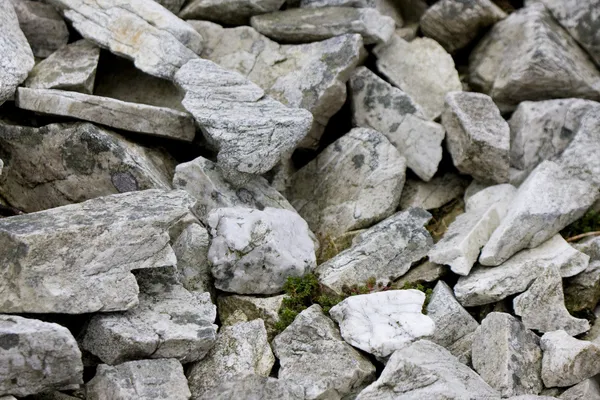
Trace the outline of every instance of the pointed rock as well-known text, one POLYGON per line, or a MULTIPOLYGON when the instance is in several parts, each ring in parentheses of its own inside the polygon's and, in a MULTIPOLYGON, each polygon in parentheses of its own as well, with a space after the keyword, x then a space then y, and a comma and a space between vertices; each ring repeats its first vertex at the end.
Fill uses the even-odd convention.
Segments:
POLYGON ((185 19, 194 19, 207 20, 229 25, 242 25, 247 24, 251 16, 277 11, 285 2, 285 0, 229 0, 225 1, 221 0, 193 0, 188 2, 178 15, 185 19))
POLYGON ((230 400, 235 399, 242 400, 305 400, 304 392, 304 388, 287 380, 271 378, 253 374, 243 374, 229 379, 213 389, 208 391, 202 396, 196 398, 196 400, 230 400))

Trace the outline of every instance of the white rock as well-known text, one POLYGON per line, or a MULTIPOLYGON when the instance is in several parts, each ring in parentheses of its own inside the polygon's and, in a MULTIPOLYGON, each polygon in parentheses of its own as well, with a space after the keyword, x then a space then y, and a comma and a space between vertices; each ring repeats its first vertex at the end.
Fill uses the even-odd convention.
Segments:
POLYGON ((233 295, 219 296, 217 299, 219 318, 223 325, 233 325, 239 322, 249 321, 261 318, 264 322, 270 343, 277 332, 275 325, 280 319, 278 313, 281 307, 285 295, 281 295, 269 297, 260 297, 233 295))
POLYGON ((449 172, 440 176, 434 177, 428 182, 423 182, 419 180, 408 178, 403 189, 400 201, 400 210, 405 210, 411 207, 419 207, 429 211, 443 206, 464 193, 469 182, 467 178, 451 172, 449 172))
POLYGON ((585 380, 563 392, 558 398, 564 400, 577 400, 581 399, 592 400, 600 400, 600 384, 597 380, 597 378, 591 378, 585 380))
POLYGON ((277 11, 285 2, 285 0, 194 0, 187 2, 179 14, 182 19, 196 19, 213 21, 230 25, 242 25, 247 24, 251 16, 277 11))
POLYGON ((287 380, 271 378, 253 374, 241 374, 237 376, 229 379, 213 389, 208 391, 202 396, 196 398, 196 400, 230 400, 234 399, 241 400, 305 400, 304 389, 300 386, 294 384, 287 380))

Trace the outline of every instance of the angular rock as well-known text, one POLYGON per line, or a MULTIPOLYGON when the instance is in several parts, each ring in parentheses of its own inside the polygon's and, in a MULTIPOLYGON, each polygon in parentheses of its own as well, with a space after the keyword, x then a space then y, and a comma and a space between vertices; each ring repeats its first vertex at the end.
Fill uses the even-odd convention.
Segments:
POLYGON ((102 364, 97 367, 96 374, 94 378, 86 384, 87 400, 101 400, 110 398, 115 400, 136 399, 158 400, 167 398, 174 400, 186 400, 190 398, 190 391, 184 374, 182 365, 176 359, 161 359, 157 360, 144 360, 127 362, 116 366, 110 366, 102 364))
POLYGON ((219 296, 217 302, 220 322, 224 325, 232 325, 238 322, 250 321, 258 318, 263 319, 270 343, 277 333, 275 326, 279 319, 279 309, 281 308, 282 302, 285 296, 281 295, 270 297, 257 297, 233 295, 227 296, 219 296))
POLYGON ((357 236, 353 241, 353 246, 318 266, 315 271, 319 276, 320 282, 329 289, 339 294, 343 292, 344 287, 348 287, 364 285, 370 278, 374 278, 379 283, 385 285, 405 274, 413 264, 425 256, 433 244, 430 234, 424 227, 431 217, 430 213, 418 208, 412 208, 408 210, 394 215, 357 236))
POLYGON ((193 223, 186 227, 175 241, 172 246, 177 259, 177 280, 182 284, 184 288, 192 292, 209 292, 213 295, 214 289, 210 265, 208 261, 208 252, 210 245, 210 237, 207 230, 201 224, 193 223))
POLYGON ((198 400, 229 400, 233 399, 244 400, 305 400, 304 389, 300 386, 286 380, 260 376, 252 374, 248 375, 243 374, 230 379, 211 390, 209 390, 202 396, 195 398, 198 400))
POLYGON ((440 116, 444 107, 444 96, 449 92, 462 90, 462 86, 452 58, 437 42, 428 38, 417 38, 409 43, 395 34, 388 43, 375 48, 374 52, 377 57, 377 67, 389 80, 393 84, 403 91, 422 107, 427 118, 433 120, 440 116))
POLYGON ((376 10, 371 8, 326 7, 324 8, 305 8, 291 9, 252 17, 250 21, 253 28, 264 35, 278 42, 304 43, 317 41, 348 33, 357 33, 362 35, 365 44, 386 43, 394 33, 395 21, 390 17, 382 15, 376 10))
POLYGON ((592 400, 600 400, 600 383, 596 379, 592 378, 591 379, 587 379, 572 387, 563 392, 558 398, 564 400, 577 400, 581 399, 592 400))
POLYGON ((564 281, 564 285, 565 302, 569 311, 574 312, 588 310, 594 310, 600 301, 600 239, 592 237, 584 240, 574 245, 576 249, 590 256, 590 262, 587 268, 578 274, 564 281))
POLYGON ((351 7, 360 8, 373 7, 375 0, 300 0, 299 7, 304 8, 311 8, 334 7, 351 7))
POLYGON ((600 345, 593 342, 575 339, 567 333, 563 331, 547 332, 541 337, 541 347, 543 352, 542 367, 542 379, 546 387, 564 387, 577 384, 586 379, 600 373, 600 363, 597 362, 600 357, 600 345))
POLYGON ((194 19, 207 20, 230 25, 242 25, 247 24, 252 16, 273 12, 278 10, 286 0, 193 0, 188 2, 178 15, 185 19, 194 19))
POLYGON ((478 331, 476 330, 459 339, 447 348, 448 351, 457 358, 459 362, 472 368, 472 344, 478 331))
POLYGON ((389 140, 407 160, 407 166, 413 170, 422 180, 429 181, 437 171, 438 165, 442 158, 442 141, 444 137, 444 129, 439 124, 426 120, 419 106, 405 93, 386 82, 364 67, 358 67, 352 76, 349 82, 354 124, 361 127, 371 128, 384 134, 389 140))
POLYGON ((432 319, 421 313, 426 294, 417 290, 412 289, 408 290, 393 290, 349 297, 329 310, 331 317, 339 324, 342 337, 351 345, 379 357, 386 357, 421 337, 432 335, 435 327, 432 319))
POLYGON ((336 325, 325 315, 319 305, 314 305, 299 314, 291 325, 287 328, 273 340, 273 350, 280 362, 281 368, 278 375, 280 379, 288 380, 303 387, 307 400, 327 398, 342 398, 359 391, 375 379, 375 368, 366 357, 353 348, 343 340, 336 325))
POLYGON ((4 267, 3 275, 0 281, 0 313, 65 313, 72 314, 126 310, 138 305, 138 286, 130 270, 136 269, 173 266, 177 263, 170 245, 169 228, 180 219, 189 215, 189 210, 195 201, 184 191, 147 190, 103 197, 36 213, 0 219, 0 258, 4 267))
POLYGON ((417 266, 412 268, 398 280, 394 282, 393 287, 396 288, 402 288, 406 285, 412 286, 414 284, 421 283, 429 283, 437 281, 447 272, 447 268, 441 265, 432 262, 428 260, 417 266))
POLYGON ((355 128, 329 146, 313 160, 293 175, 287 196, 291 203, 318 236, 335 238, 349 231, 367 227, 391 215, 397 207, 405 178, 405 160, 382 134, 371 129, 355 128))
POLYGON ((201 397, 208 391, 242 374, 255 374, 264 377, 268 377, 275 360, 267 339, 267 334, 262 320, 257 319, 252 321, 240 323, 230 326, 222 327, 218 335, 216 343, 204 360, 191 364, 187 372, 188 383, 194 399, 201 397))
POLYGON ((401 210, 405 210, 411 207, 419 207, 427 210, 431 210, 439 208, 456 198, 463 195, 468 184, 468 179, 460 175, 450 172, 434 177, 428 182, 408 178, 403 188, 399 208, 401 210))
POLYGON ((185 2, 185 0, 154 0, 156 1, 168 10, 174 14, 177 15, 181 9, 185 2))
POLYGON ((445 398, 460 399, 499 399, 499 394, 486 383, 476 373, 466 366, 462 364, 444 348, 426 340, 420 340, 396 352, 392 355, 378 380, 360 393, 356 400, 441 399, 445 398))
POLYGON ((0 315, 0 370, 0 396, 5 395, 25 396, 41 392, 55 390, 70 385, 83 383, 83 366, 81 360, 81 353, 73 336, 66 328, 54 323, 43 322, 35 319, 28 319, 17 316, 0 315))
POLYGON ((3 157, 6 162, 0 186, 0 193, 12 206, 29 213, 79 202, 106 195, 153 188, 170 189, 173 160, 163 152, 136 144, 115 133, 88 123, 51 124, 40 128, 24 127, 0 123, 0 145, 3 157))
POLYGON ((506 313, 492 312, 483 319, 480 330, 476 333, 472 348, 472 362, 475 370, 488 384, 501 393, 502 397, 507 397, 528 394, 539 394, 543 388, 541 376, 542 360, 542 352, 539 346, 539 338, 514 317, 506 313))

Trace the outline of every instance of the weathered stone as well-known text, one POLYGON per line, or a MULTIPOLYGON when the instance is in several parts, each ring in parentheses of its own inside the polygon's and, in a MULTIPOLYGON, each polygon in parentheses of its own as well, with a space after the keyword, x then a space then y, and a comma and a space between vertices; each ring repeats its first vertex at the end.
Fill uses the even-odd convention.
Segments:
POLYGON ((299 6, 302 8, 312 8, 335 7, 349 7, 364 8, 368 7, 377 9, 381 14, 393 18, 397 27, 402 27, 404 24, 403 18, 399 6, 399 2, 395 0, 300 0, 299 6))
POLYGON ((402 288, 406 285, 412 286, 414 284, 435 282, 445 275, 447 271, 446 267, 428 260, 417 266, 412 268, 398 280, 393 283, 393 288, 402 288))
POLYGON ((582 399, 591 400, 600 400, 600 383, 596 379, 593 378, 585 380, 563 392, 558 398, 564 400, 578 400, 582 399))
POLYGON ((83 366, 81 360, 81 353, 73 336, 67 329, 57 324, 44 322, 33 319, 28 319, 17 316, 0 315, 0 381, 0 396, 5 395, 25 396, 45 391, 55 390, 69 385, 82 383, 83 366))
POLYGON ((451 345, 447 347, 447 350, 458 359, 458 361, 467 366, 472 367, 472 344, 478 331, 476 330, 459 339, 451 345))
POLYGON ((217 300, 219 316, 220 321, 224 325, 232 325, 238 322, 237 318, 243 318, 247 321, 261 318, 264 322, 270 342, 277 333, 275 326, 279 319, 278 313, 285 295, 281 295, 270 297, 257 297, 233 295, 228 296, 219 296, 217 300))
POLYGON ((185 0, 154 0, 171 12, 176 15, 178 14, 185 2, 185 0))
POLYGON ((280 379, 285 379, 304 387, 306 400, 332 398, 339 399, 359 391, 375 379, 375 368, 366 357, 353 348, 343 340, 336 325, 325 315, 319 305, 314 305, 299 314, 291 325, 275 338, 273 342, 273 350, 280 362, 281 368, 278 375, 280 379))
POLYGON ((467 178, 451 172, 435 177, 428 182, 424 182, 414 179, 407 179, 402 192, 399 209, 405 210, 411 207, 419 207, 428 210, 438 209, 463 194, 469 182, 467 178))
POLYGON ((462 86, 452 58, 437 42, 428 38, 417 38, 409 43, 396 35, 386 44, 376 47, 374 51, 377 58, 377 67, 392 83, 403 91, 422 107, 427 118, 433 120, 440 116, 444 107, 444 96, 449 92, 462 90, 462 86))
POLYGON ((188 2, 179 14, 181 18, 207 20, 230 25, 242 25, 247 24, 252 16, 273 12, 278 10, 286 0, 193 0, 188 2))
POLYGON ((600 238, 588 238, 574 245, 576 249, 590 256, 590 262, 587 268, 578 274, 571 277, 563 282, 565 299, 565 303, 569 312, 575 312, 587 310, 594 310, 600 301, 600 238))
POLYGON ((187 215, 194 201, 185 191, 175 191, 147 190, 103 197, 36 213, 0 219, 1 258, 4 266, 3 276, 0 280, 0 312, 11 313, 67 313, 71 314, 126 310, 138 305, 138 286, 130 270, 135 269, 175 266, 176 262, 175 256, 169 244, 170 238, 167 230, 178 220, 187 215))
POLYGON ((509 398, 509 400, 556 400, 559 398, 551 396, 535 395, 521 395, 519 396, 514 396, 509 398))
POLYGON ((430 213, 418 208, 413 208, 394 215, 357 236, 353 241, 353 246, 318 266, 316 271, 322 284, 328 288, 338 293, 342 293, 344 287, 350 287, 354 285, 364 285, 367 280, 374 278, 379 283, 385 285, 405 274, 413 264, 425 256, 433 244, 430 234, 424 227, 431 217, 430 213))
POLYGON ((208 252, 210 244, 210 237, 207 230, 201 225, 197 223, 192 223, 185 228, 175 241, 172 246, 177 259, 177 278, 184 288, 193 292, 208 292, 213 294, 214 290, 212 275, 210 266, 208 260, 208 252))
POLYGON ((477 180, 473 180, 466 189, 463 198, 464 202, 466 203, 470 197, 471 197, 477 193, 493 185, 489 183, 481 182, 477 180))
POLYGON ((169 359, 161 359, 157 360, 144 360, 127 362, 116 366, 101 364, 97 368, 95 377, 87 383, 87 400, 102 400, 110 398, 115 400, 138 399, 156 400, 168 398, 174 400, 186 400, 190 398, 190 391, 187 384, 182 365, 177 360, 169 359))
POLYGON ((213 389, 208 391, 202 396, 195 398, 198 400, 229 400, 233 399, 244 400, 305 400, 304 389, 300 386, 286 380, 267 377, 251 374, 244 374, 229 379, 213 389))
POLYGON ((409 290, 393 290, 349 297, 335 306, 330 311, 330 315, 340 326, 341 334, 344 340, 355 347, 379 357, 386 357, 410 343, 419 338, 433 334, 435 325, 432 319, 422 314, 422 309, 426 294, 417 290, 411 289, 409 290))

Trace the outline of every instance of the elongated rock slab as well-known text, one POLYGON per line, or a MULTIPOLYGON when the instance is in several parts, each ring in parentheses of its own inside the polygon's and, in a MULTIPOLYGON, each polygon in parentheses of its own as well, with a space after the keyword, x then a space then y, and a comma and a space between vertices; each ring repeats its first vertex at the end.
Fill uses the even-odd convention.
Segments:
POLYGON ((243 25, 248 23, 249 19, 253 16, 277 11, 285 2, 285 0, 193 0, 188 2, 178 15, 185 19, 194 19, 207 20, 230 25, 243 25))

